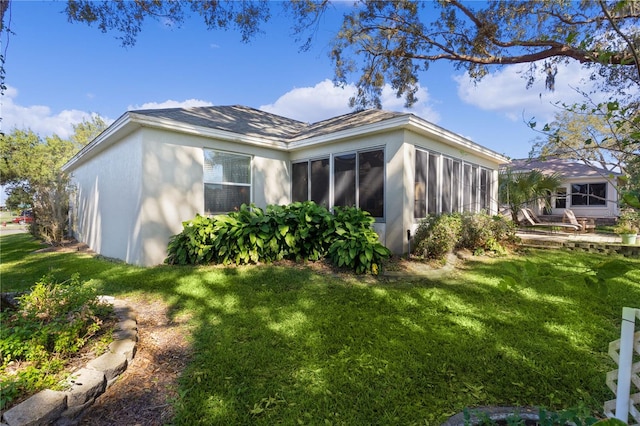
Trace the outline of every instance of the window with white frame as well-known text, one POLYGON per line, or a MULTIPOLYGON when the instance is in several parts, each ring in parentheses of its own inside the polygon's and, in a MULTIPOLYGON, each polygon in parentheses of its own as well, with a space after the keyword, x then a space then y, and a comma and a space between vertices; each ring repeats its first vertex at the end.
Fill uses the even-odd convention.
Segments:
POLYGON ((582 184, 571 184, 571 206, 602 206, 606 205, 606 195, 607 183, 586 183, 582 184))
POLYGON ((567 199, 567 189, 564 187, 560 187, 555 189, 555 208, 561 209, 565 209, 567 207, 566 203, 567 199))
POLYGON ((204 149, 204 199, 205 214, 214 214, 227 213, 238 209, 243 204, 250 204, 251 200, 251 157, 246 155, 234 154, 208 149, 204 149))

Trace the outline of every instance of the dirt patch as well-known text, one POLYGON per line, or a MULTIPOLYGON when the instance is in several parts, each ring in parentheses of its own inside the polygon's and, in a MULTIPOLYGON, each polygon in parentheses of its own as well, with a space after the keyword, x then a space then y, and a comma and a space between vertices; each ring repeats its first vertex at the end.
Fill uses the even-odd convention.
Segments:
POLYGON ((116 381, 95 403, 82 418, 80 425, 104 426, 117 424, 126 425, 150 426, 168 424, 174 416, 172 401, 177 398, 178 378, 191 358, 191 351, 187 336, 186 320, 172 321, 169 316, 168 307, 162 300, 136 300, 122 299, 137 313, 138 327, 138 343, 136 355, 126 370, 116 381))
POLYGON ((50 245, 41 249, 35 251, 36 253, 53 252, 86 252, 91 254, 95 254, 89 247, 88 245, 79 242, 75 240, 66 240, 56 245, 50 245))

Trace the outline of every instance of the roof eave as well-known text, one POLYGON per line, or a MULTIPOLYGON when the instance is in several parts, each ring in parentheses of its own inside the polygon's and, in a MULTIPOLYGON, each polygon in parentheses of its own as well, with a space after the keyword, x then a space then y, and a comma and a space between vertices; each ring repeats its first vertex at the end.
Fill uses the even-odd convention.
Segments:
POLYGON ((464 149, 482 157, 501 164, 506 164, 510 162, 508 158, 496 152, 475 143, 461 136, 419 118, 412 114, 407 114, 378 122, 332 133, 309 138, 296 140, 289 143, 289 150, 294 151, 325 143, 335 142, 360 136, 368 135, 402 129, 406 130, 410 130, 423 135, 434 138, 443 143, 460 149, 464 149))
POLYGON ((61 167, 61 171, 66 172, 75 165, 79 164, 84 159, 91 155, 95 155, 125 136, 133 132, 138 127, 132 119, 130 113, 126 112, 89 143, 86 145, 61 167))
POLYGON ((261 137, 249 136, 229 131, 194 125, 174 120, 158 118, 140 114, 130 113, 132 119, 142 127, 146 127, 162 129, 198 136, 240 143, 274 149, 283 150, 287 150, 287 145, 286 141, 276 138, 261 137))

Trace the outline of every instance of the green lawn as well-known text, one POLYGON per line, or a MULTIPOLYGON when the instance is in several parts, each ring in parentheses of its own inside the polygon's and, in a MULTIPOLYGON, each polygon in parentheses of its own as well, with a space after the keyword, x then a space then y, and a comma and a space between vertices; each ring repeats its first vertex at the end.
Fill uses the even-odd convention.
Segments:
POLYGON ((529 251, 526 256, 501 258, 488 262, 472 262, 438 280, 360 282, 298 269, 274 266, 229 267, 171 267, 139 268, 78 253, 32 253, 40 246, 25 235, 0 237, 0 275, 3 290, 24 290, 49 271, 62 280, 77 271, 104 295, 161 297, 171 305, 173 315, 190 317, 195 358, 182 375, 175 424, 251 424, 436 425, 467 407, 490 405, 539 405, 554 409, 585 405, 594 412, 601 411, 603 401, 614 398, 605 384, 605 373, 615 367, 606 354, 609 342, 618 338, 622 306, 640 307, 640 260, 557 251, 529 251))

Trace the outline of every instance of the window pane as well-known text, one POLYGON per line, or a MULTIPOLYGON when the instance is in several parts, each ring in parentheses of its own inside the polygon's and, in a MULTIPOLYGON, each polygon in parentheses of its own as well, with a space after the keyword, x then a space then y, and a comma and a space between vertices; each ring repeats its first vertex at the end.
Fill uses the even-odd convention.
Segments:
POLYGON ((562 187, 563 188, 558 188, 556 189, 555 208, 564 209, 566 208, 566 204, 567 192, 566 188, 562 187))
POLYGON ((588 193, 588 186, 585 184, 572 184, 572 189, 571 202, 572 206, 581 206, 588 205, 587 195, 588 193))
POLYGON ((430 153, 429 155, 428 168, 427 196, 427 209, 428 213, 433 214, 438 213, 437 207, 438 185, 438 178, 437 165, 438 157, 430 153))
POLYGON ((355 193, 356 187, 356 176, 355 172, 356 166, 356 154, 354 153, 334 157, 334 205, 339 206, 355 206, 356 204, 355 193))
POLYGON ((596 183, 592 184, 589 184, 589 205, 606 205, 606 183, 596 183))
POLYGON ((471 197, 472 187, 472 172, 471 165, 465 163, 464 167, 463 188, 463 211, 469 212, 472 211, 471 197))
POLYGON ((330 174, 330 166, 329 159, 323 159, 311 161, 311 199, 319 205, 329 208, 330 174))
POLYGON ((488 210, 490 205, 489 202, 489 186, 490 184, 488 176, 489 174, 486 169, 481 169, 480 174, 480 210, 488 210))
POLYGON ((204 150, 205 161, 204 162, 204 181, 210 183, 239 183, 250 184, 250 157, 246 156, 230 154, 211 150, 204 150))
POLYGON ((365 152, 359 153, 358 164, 358 183, 359 207, 364 210, 369 212, 372 216, 380 218, 384 216, 384 150, 365 152))
POLYGON ((448 158, 443 158, 442 183, 442 198, 441 196, 442 212, 445 213, 451 213, 451 197, 452 193, 451 189, 452 177, 452 160, 448 158))
POLYGON ((302 163, 296 163, 292 164, 292 202, 303 201, 308 201, 308 165, 307 161, 302 163))
POLYGON ((452 184, 452 212, 460 212, 460 188, 461 184, 460 175, 460 167, 461 165, 459 161, 453 161, 452 184))
POLYGON ((415 174, 414 197, 414 218, 422 218, 426 217, 426 175, 428 156, 427 152, 416 150, 415 165, 415 174))
POLYGON ((214 214, 227 213, 239 209, 242 204, 250 204, 250 187, 243 185, 211 184, 205 184, 205 214, 214 214))
POLYGON ((478 176, 478 170, 477 166, 472 166, 472 176, 471 199, 471 212, 477 212, 478 204, 478 191, 479 187, 478 176))

